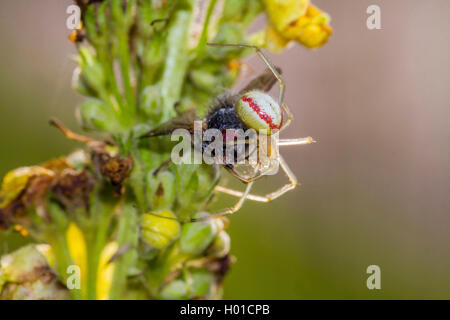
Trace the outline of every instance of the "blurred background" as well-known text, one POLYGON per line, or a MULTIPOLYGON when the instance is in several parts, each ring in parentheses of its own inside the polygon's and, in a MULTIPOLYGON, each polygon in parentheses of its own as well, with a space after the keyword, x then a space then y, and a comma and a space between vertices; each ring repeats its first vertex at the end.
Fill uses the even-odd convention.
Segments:
MULTIPOLYGON (((287 85, 286 100, 296 117, 294 124, 284 133, 284 137, 312 136, 319 142, 311 146, 284 147, 281 151, 303 186, 269 204, 247 202, 243 209, 231 219, 232 254, 238 258, 226 280, 225 299, 384 299, 399 298, 450 299, 450 109, 450 2, 446 0, 423 1, 415 0, 382 1, 376 0, 314 0, 315 4, 331 15, 334 34, 327 45, 316 51, 310 51, 297 45, 280 56, 271 55, 273 62, 282 68, 287 85), (381 6, 381 30, 368 30, 366 9, 371 3, 381 6), (368 290, 366 268, 374 264, 381 267, 381 290, 368 290)), ((82 98, 71 89, 74 47, 67 39, 66 10, 71 0, 2 0, 0 6, 0 177, 15 167, 35 164, 69 152, 76 146, 47 124, 50 117, 55 116, 72 128, 78 128, 74 113, 82 98)), ((269 192, 285 183, 284 176, 266 176, 256 184, 256 193, 269 192)), ((0 234, 0 253, 17 248, 25 241, 17 235, 0 234)), ((263 66, 260 61, 254 58, 247 61, 256 74, 263 66)), ((234 200, 224 196, 219 203, 224 204, 234 200)))

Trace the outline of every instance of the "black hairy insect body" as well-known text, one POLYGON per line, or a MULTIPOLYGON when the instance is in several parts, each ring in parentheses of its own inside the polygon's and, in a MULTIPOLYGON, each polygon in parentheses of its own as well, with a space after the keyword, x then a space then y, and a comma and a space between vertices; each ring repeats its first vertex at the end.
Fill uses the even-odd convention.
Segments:
MULTIPOLYGON (((222 136, 225 141, 234 140, 235 136, 232 130, 241 130, 244 132, 248 129, 239 118, 235 110, 235 106, 238 97, 235 95, 226 94, 215 99, 218 101, 211 108, 208 114, 204 120, 206 124, 206 129, 214 129, 219 130, 222 134, 222 136)), ((239 152, 237 144, 230 147, 233 149, 233 157, 236 159, 239 152)), ((212 141, 203 141, 202 144, 203 149, 207 148, 214 140, 212 141)), ((223 147, 222 154, 229 157, 231 154, 226 155, 226 143, 223 143, 223 147)), ((214 150, 211 155, 215 156, 214 150)), ((228 159, 229 161, 233 161, 233 159, 228 159)), ((230 148, 229 144, 227 148, 230 148)))

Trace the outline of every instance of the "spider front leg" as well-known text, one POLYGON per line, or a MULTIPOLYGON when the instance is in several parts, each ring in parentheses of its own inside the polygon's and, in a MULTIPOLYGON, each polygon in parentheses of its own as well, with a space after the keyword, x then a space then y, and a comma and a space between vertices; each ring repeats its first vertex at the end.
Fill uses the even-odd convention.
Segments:
POLYGON ((286 112, 287 118, 287 119, 283 124, 279 131, 280 132, 287 128, 291 123, 293 121, 294 117, 288 106, 286 104, 282 103, 281 105, 282 109, 286 112))
MULTIPOLYGON (((246 177, 242 176, 239 172, 236 171, 234 167, 228 168, 227 166, 227 171, 233 175, 235 177, 241 181, 245 183, 249 183, 254 181, 256 180, 264 174, 258 173, 251 177, 246 177)), ((258 165, 257 168, 259 167, 258 165)))
MULTIPOLYGON (((220 186, 216 186, 215 189, 215 191, 221 192, 232 196, 238 197, 242 197, 243 193, 240 191, 220 186)), ((263 202, 268 202, 266 198, 262 196, 252 195, 254 194, 248 194, 246 198, 247 199, 254 201, 263 202)))
POLYGON ((235 205, 229 208, 212 214, 206 217, 194 219, 191 219, 190 223, 191 222, 206 220, 217 217, 223 216, 230 215, 236 212, 240 209, 247 198, 254 182, 249 182, 251 183, 248 183, 244 192, 240 192, 240 196, 239 194, 240 199, 237 201, 235 205))
POLYGON ((278 146, 283 146, 298 145, 302 145, 314 143, 317 142, 311 137, 307 137, 305 138, 284 139, 280 139, 278 142, 278 146))
POLYGON ((213 46, 234 47, 238 47, 254 49, 258 55, 272 72, 275 77, 279 83, 279 88, 278 103, 281 108, 286 112, 288 118, 286 122, 282 126, 279 131, 281 131, 288 127, 293 119, 293 115, 288 106, 284 102, 285 84, 280 74, 276 68, 259 47, 251 45, 239 44, 228 44, 212 43, 208 43, 208 45, 213 46))
MULTIPOLYGON (((288 177, 289 183, 283 186, 275 191, 264 196, 253 195, 248 193, 246 196, 247 199, 260 202, 269 202, 281 196, 287 192, 295 188, 299 184, 296 177, 287 164, 283 158, 279 155, 279 163, 281 168, 288 177)), ((215 191, 221 192, 230 195, 238 197, 242 197, 245 193, 231 189, 219 186, 215 186, 215 191)))

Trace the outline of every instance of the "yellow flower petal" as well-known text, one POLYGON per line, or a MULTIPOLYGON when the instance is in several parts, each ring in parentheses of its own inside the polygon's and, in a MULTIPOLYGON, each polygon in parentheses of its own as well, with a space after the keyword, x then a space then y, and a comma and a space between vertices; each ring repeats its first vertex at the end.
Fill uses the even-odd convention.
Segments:
POLYGON ((87 287, 87 253, 85 240, 82 232, 77 225, 73 222, 71 222, 67 230, 66 235, 66 240, 68 245, 70 256, 72 261, 75 265, 79 266, 81 274, 81 291, 85 294, 87 287))
MULTIPOLYGON (((286 1, 274 0, 265 0, 266 8, 270 19, 270 23, 279 35, 287 41, 292 40, 296 41, 309 48, 318 48, 327 42, 333 31, 329 24, 330 19, 328 15, 307 1, 301 0, 290 0, 286 1)), ((274 30, 268 29, 266 37, 267 46, 269 49, 274 48, 274 52, 281 51, 282 47, 278 45, 281 43, 273 34, 274 30)))
POLYGON ((108 300, 109 296, 109 292, 111 287, 114 270, 114 263, 109 263, 110 260, 117 251, 118 249, 118 242, 109 242, 104 248, 100 256, 98 268, 97 281, 96 285, 97 291, 97 299, 102 300, 108 300))
POLYGON ((268 25, 266 29, 266 37, 265 41, 267 49, 272 52, 277 53, 281 53, 291 41, 281 36, 272 26, 268 25))
POLYGON ((19 196, 21 192, 25 189, 30 178, 36 175, 44 175, 53 176, 54 174, 53 172, 44 168, 37 166, 32 166, 30 167, 24 167, 18 168, 7 173, 3 180, 2 186, 0 192, 0 208, 3 208, 7 206, 19 196))
POLYGON ((276 30, 282 34, 286 28, 300 17, 304 15, 308 6, 310 2, 309 0, 264 0, 266 10, 273 25, 276 30))
POLYGON ((327 14, 321 11, 316 7, 312 5, 309 5, 304 16, 302 16, 285 30, 285 35, 289 38, 293 39, 309 48, 316 48, 321 46, 327 42, 333 30, 328 24, 330 19, 327 14))

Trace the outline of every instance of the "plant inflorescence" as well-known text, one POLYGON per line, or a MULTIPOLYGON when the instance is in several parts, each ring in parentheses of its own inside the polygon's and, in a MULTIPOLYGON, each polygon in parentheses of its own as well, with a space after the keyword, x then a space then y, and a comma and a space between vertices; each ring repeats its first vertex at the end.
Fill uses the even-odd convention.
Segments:
POLYGON ((69 37, 78 49, 73 81, 74 89, 86 98, 77 110, 82 126, 87 131, 99 132, 105 137, 102 141, 73 133, 56 120, 50 121, 69 138, 80 142, 80 149, 68 155, 34 166, 15 169, 4 177, 0 195, 0 229, 11 229, 30 237, 36 243, 4 256, 0 261, 0 298, 145 299, 168 299, 217 298, 221 297, 223 279, 234 259, 230 256, 230 238, 226 231, 228 221, 223 218, 180 223, 187 220, 207 217, 214 190, 220 179, 220 173, 215 167, 205 164, 174 164, 169 161, 172 142, 166 137, 140 139, 146 132, 185 111, 193 109, 200 118, 207 114, 213 98, 236 82, 242 65, 240 60, 254 52, 243 47, 209 47, 207 42, 255 45, 280 53, 290 42, 296 41, 312 49, 326 43, 331 32, 328 16, 306 0, 258 0, 252 1, 230 0, 109 0, 99 1, 77 0, 81 15, 80 25, 69 37), (248 33, 248 28, 260 14, 267 14, 267 24, 260 32, 248 33))

